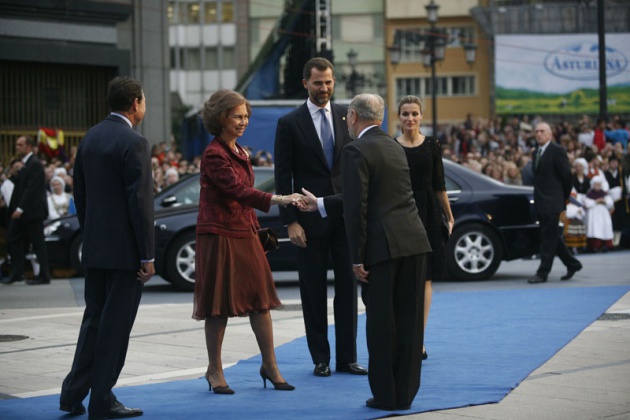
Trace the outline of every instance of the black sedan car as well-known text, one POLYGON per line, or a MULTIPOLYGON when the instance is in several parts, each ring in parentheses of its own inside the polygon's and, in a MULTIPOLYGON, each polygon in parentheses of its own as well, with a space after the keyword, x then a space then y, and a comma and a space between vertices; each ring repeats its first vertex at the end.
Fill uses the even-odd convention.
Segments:
MULTIPOLYGON (((462 280, 482 280, 490 278, 496 271, 502 261, 528 257, 538 252, 539 242, 538 226, 533 209, 533 188, 508 186, 449 161, 444 161, 447 191, 456 223, 451 237, 447 245, 447 262, 449 274, 454 278, 462 280)), ((192 290, 194 286, 195 258, 195 227, 198 209, 198 204, 172 205, 187 202, 179 197, 167 208, 156 210, 155 218, 156 240, 156 272, 182 290, 192 290)), ((288 242, 287 229, 280 224, 277 206, 272 206, 269 213, 257 212, 261 226, 274 228, 281 241, 280 249, 266 254, 273 270, 295 270, 297 262, 296 248, 288 242)), ((267 179, 257 173, 257 187, 269 192, 273 191, 273 171, 269 171, 267 179)), ((80 258, 75 247, 70 246, 70 254, 64 261, 80 258)), ((56 236, 72 236, 70 232, 60 232, 58 226, 56 236)), ((198 198, 198 178, 196 194, 198 198)), ((73 241, 64 240, 65 244, 73 241)))
MULTIPOLYGON (((45 223, 44 230, 48 253, 50 268, 71 268, 79 274, 84 274, 81 265, 82 237, 77 216, 72 215, 62 217, 45 223)), ((164 209, 190 205, 197 205, 199 200, 200 183, 199 179, 200 175, 197 173, 186 176, 176 183, 167 187, 154 196, 154 206, 156 213, 164 209)), ((273 167, 254 167, 256 187, 265 191, 274 191, 273 167)))

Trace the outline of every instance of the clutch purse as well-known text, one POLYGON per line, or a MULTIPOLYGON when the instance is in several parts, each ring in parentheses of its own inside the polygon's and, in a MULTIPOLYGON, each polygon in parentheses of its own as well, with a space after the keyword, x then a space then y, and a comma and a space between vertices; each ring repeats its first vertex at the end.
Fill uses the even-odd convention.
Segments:
POLYGON ((279 243, 278 238, 275 232, 270 228, 262 228, 257 231, 258 236, 264 251, 268 252, 279 248, 279 243))
POLYGON ((443 213, 442 216, 442 220, 441 227, 443 239, 445 245, 448 241, 450 237, 449 228, 448 222, 445 215, 443 213))

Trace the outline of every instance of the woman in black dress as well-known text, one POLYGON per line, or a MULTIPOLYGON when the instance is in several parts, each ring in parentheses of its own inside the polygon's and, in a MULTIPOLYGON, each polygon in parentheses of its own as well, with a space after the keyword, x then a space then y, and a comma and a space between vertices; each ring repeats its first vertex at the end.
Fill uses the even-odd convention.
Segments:
MULTIPOLYGON (((414 96, 406 96, 399 102, 398 113, 402 134, 397 140, 404 148, 410 169, 411 182, 418 211, 428 236, 433 251, 429 254, 426 274, 424 314, 424 324, 425 330, 427 322, 432 296, 432 280, 444 277, 446 273, 446 260, 445 245, 442 230, 442 218, 444 214, 448 224, 449 236, 452 231, 454 221, 445 187, 444 172, 441 154, 441 147, 436 138, 424 136, 420 132, 420 125, 423 113, 421 100, 414 96)), ((426 351, 423 347, 423 359, 427 358, 426 351)))

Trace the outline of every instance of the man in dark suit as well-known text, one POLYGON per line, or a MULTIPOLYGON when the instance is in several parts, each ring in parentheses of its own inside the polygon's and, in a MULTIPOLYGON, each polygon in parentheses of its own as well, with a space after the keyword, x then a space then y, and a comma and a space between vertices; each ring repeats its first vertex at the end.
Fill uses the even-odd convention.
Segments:
POLYGON ((125 360, 130 334, 137 312, 144 284, 154 273, 154 232, 153 187, 148 140, 131 128, 141 122, 146 110, 146 101, 140 82, 126 77, 116 77, 108 85, 108 105, 111 113, 106 119, 89 130, 79 145, 74 168, 74 198, 83 235, 82 264, 86 267, 85 284, 85 309, 72 368, 63 382, 59 409, 76 415, 86 412, 82 402, 90 390, 89 410, 91 418, 123 418, 143 415, 142 410, 127 408, 117 400, 112 390, 117 381, 125 360))
POLYGON ((16 141, 16 153, 24 164, 18 174, 9 205, 9 213, 11 218, 7 234, 7 239, 11 260, 11 277, 4 283, 9 284, 22 280, 24 270, 26 245, 32 244, 34 252, 41 267, 38 275, 26 283, 31 285, 50 284, 50 278, 48 267, 47 251, 43 231, 43 222, 48 216, 45 173, 42 163, 33 152, 35 142, 31 137, 21 136, 16 141))
MULTIPOLYGON (((314 374, 318 376, 330 376, 330 346, 328 341, 327 302, 327 274, 329 255, 331 253, 335 277, 335 290, 334 307, 336 350, 336 371, 364 375, 368 372, 356 363, 357 299, 357 285, 351 270, 351 260, 342 216, 323 218, 315 213, 301 213, 292 206, 280 209, 280 216, 283 223, 287 225, 290 241, 298 247, 298 269, 300 290, 307 341, 312 360, 315 365, 314 374)), ((303 84, 309 97, 305 104, 279 119, 277 126, 274 152, 276 193, 286 195, 299 191, 303 187, 319 196, 326 196, 341 192, 341 183, 339 158, 342 148, 351 141, 345 120, 347 108, 330 103, 335 81, 333 65, 325 58, 317 57, 306 62, 303 72, 303 84)))
POLYGON ((529 279, 528 283, 539 283, 546 282, 553 263, 553 259, 557 255, 568 269, 566 275, 562 276, 560 280, 569 280, 578 271, 582 269, 582 265, 570 252, 561 237, 561 233, 558 227, 560 214, 564 209, 572 188, 572 178, 570 166, 566 152, 561 146, 552 141, 553 137, 550 126, 546 123, 539 123, 536 127, 535 134, 538 145, 534 153, 533 167, 534 175, 534 204, 538 217, 540 228, 541 244, 540 249, 541 261, 535 276, 529 279))
POLYGON ((419 388, 422 358, 426 253, 431 251, 426 232, 419 217, 413 194, 406 156, 400 145, 380 129, 384 114, 384 104, 380 95, 362 94, 355 97, 349 106, 347 120, 351 138, 356 139, 342 150, 343 211, 355 275, 360 281, 368 283, 366 297, 367 319, 367 343, 369 354, 369 382, 373 397, 365 402, 369 407, 390 410, 408 410, 419 388))

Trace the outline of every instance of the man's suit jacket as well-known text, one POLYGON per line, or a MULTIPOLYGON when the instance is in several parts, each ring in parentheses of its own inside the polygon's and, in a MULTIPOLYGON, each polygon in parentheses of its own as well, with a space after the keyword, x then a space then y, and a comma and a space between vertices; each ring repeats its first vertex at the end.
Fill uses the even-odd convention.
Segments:
POLYGON ((413 195, 407 159, 403 149, 397 142, 378 127, 373 127, 360 138, 346 146, 342 153, 343 212, 353 263, 369 265, 401 257, 430 252, 431 248, 426 233, 419 216, 413 195))
MULTIPOLYGON (((565 208, 565 204, 569 197, 572 186, 572 179, 571 170, 566 151, 559 145, 551 141, 538 161, 534 166, 534 193, 535 207, 538 214, 560 214, 565 208)), ((534 157, 538 152, 538 147, 535 151, 534 157)))
MULTIPOLYGON (((341 151, 345 145, 351 142, 346 121, 347 108, 342 106, 331 103, 331 108, 335 137, 335 150, 333 168, 329 170, 324 154, 323 149, 307 105, 305 103, 295 110, 280 118, 277 125, 274 155, 276 193, 285 195, 297 192, 301 193, 301 188, 305 188, 317 196, 322 197, 342 192, 340 159, 341 151)), ((317 213, 302 213, 293 206, 280 207, 280 216, 282 223, 286 225, 298 221, 308 236, 316 237, 322 234, 327 226, 328 220, 323 218, 317 213)))
POLYGON ((83 245, 82 264, 89 268, 139 270, 141 260, 154 259, 154 227, 153 184, 148 140, 130 128, 125 120, 110 114, 106 119, 89 130, 79 145, 74 170, 74 192, 77 214, 83 233, 83 245))
POLYGON ((23 209, 23 213, 20 218, 25 221, 34 220, 45 220, 48 216, 46 181, 44 169, 40 160, 33 154, 28 159, 18 174, 17 179, 9 205, 9 211, 11 215, 17 208, 23 209))

